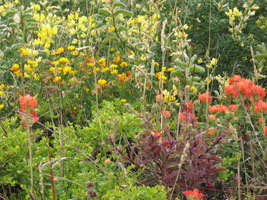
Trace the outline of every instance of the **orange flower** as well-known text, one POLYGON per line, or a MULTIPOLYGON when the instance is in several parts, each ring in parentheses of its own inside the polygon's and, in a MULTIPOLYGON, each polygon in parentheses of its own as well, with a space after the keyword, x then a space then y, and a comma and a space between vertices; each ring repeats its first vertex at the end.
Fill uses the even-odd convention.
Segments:
POLYGON ((29 108, 33 108, 37 107, 38 103, 37 102, 37 98, 36 100, 33 96, 32 98, 29 94, 23 97, 20 97, 19 100, 20 104, 23 110, 24 109, 29 108))
POLYGON ((160 94, 156 96, 156 101, 162 101, 163 100, 163 96, 164 95, 160 94))
POLYGON ((209 115, 209 119, 214 120, 215 120, 216 116, 217 115, 209 115))
POLYGON ((264 130, 265 135, 267 138, 267 125, 264 130))
POLYGON ((183 112, 179 114, 179 117, 182 124, 184 121, 189 121, 193 123, 194 121, 196 124, 197 120, 197 119, 195 115, 191 113, 189 113, 183 112))
POLYGON ((170 111, 168 111, 164 110, 162 113, 163 116, 169 118, 171 117, 171 115, 170 111))
POLYGON ((264 112, 264 110, 267 114, 267 103, 262 101, 263 100, 259 100, 256 104, 256 108, 253 110, 256 112, 264 112))
POLYGON ((105 162, 105 164, 110 164, 111 162, 111 160, 110 159, 106 159, 105 162))
POLYGON ((259 117, 258 122, 261 127, 263 119, 261 118, 260 119, 259 117))
POLYGON ((210 135, 214 134, 215 130, 214 129, 210 129, 208 132, 209 136, 210 135))
POLYGON ((192 113, 194 106, 193 102, 191 101, 190 100, 186 106, 186 103, 184 103, 182 107, 182 111, 188 110, 187 111, 191 113, 192 113))
POLYGON ((237 110, 238 105, 231 104, 228 108, 230 110, 238 111, 237 110))
POLYGON ((215 105, 213 106, 209 106, 209 111, 213 113, 216 112, 228 112, 229 110, 226 106, 222 105, 215 105))
POLYGON ((201 94, 198 99, 203 103, 206 103, 208 101, 210 103, 212 103, 212 99, 210 95, 210 93, 206 93, 208 92, 201 94))

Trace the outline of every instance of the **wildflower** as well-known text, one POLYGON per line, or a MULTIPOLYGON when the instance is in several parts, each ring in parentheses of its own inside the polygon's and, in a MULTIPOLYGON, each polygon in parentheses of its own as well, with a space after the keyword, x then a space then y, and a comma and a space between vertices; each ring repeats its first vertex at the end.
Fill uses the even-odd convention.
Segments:
POLYGON ((61 77, 60 76, 56 76, 53 80, 54 83, 56 83, 60 81, 61 79, 61 77))
POLYGON ((70 63, 70 62, 67 58, 63 57, 62 56, 59 60, 59 62, 64 63, 70 63))
POLYGON ((20 48, 21 54, 21 56, 28 56, 29 54, 29 50, 28 49, 20 48))
POLYGON ((23 97, 20 97, 19 100, 20 104, 23 110, 24 109, 29 108, 33 108, 37 107, 38 103, 37 105, 37 99, 33 97, 32 98, 29 94, 23 97))
POLYGON ((229 112, 229 109, 224 105, 216 105, 212 106, 209 106, 209 111, 213 113, 216 112, 229 112))
POLYGON ((28 95, 21 97, 19 99, 20 104, 22 108, 20 109, 21 115, 19 115, 19 118, 23 121, 21 122, 24 127, 28 126, 29 127, 30 127, 40 119, 37 117, 37 113, 35 113, 33 109, 37 107, 38 103, 36 98, 32 97, 28 94, 28 95))
POLYGON ((201 94, 198 99, 203 103, 206 103, 208 101, 210 103, 212 103, 212 96, 211 98, 210 93, 206 93, 208 92, 201 94))
POLYGON ((102 87, 106 85, 107 81, 103 79, 99 79, 98 81, 98 85, 102 87))
POLYGON ((111 74, 117 74, 118 72, 118 70, 115 70, 111 71, 111 74))
POLYGON ((262 101, 263 100, 258 101, 256 104, 256 109, 255 107, 254 112, 264 112, 264 110, 267 114, 267 103, 262 101))
POLYGON ((238 111, 237 110, 238 105, 234 105, 232 104, 227 108, 230 110, 238 111))
POLYGON ((191 113, 192 113, 194 106, 193 102, 191 101, 190 100, 186 106, 186 103, 184 103, 182 107, 182 111, 186 111, 186 110, 191 113))
POLYGON ((125 99, 121 99, 122 104, 123 103, 126 103, 128 101, 125 99))
POLYGON ((0 90, 0 96, 4 95, 3 94, 3 91, 0 90))
POLYGON ((75 46, 68 46, 67 49, 71 51, 75 50, 76 49, 75 46))
POLYGON ((83 88, 88 94, 89 90, 86 86, 83 86, 83 88))
POLYGON ((192 192, 192 190, 184 191, 184 195, 186 196, 188 200, 194 199, 195 200, 199 200, 203 198, 204 196, 203 194, 198 191, 198 189, 194 189, 192 192))
POLYGON ((14 64, 13 66, 12 64, 11 71, 15 72, 18 71, 19 67, 19 65, 18 64, 14 64))
POLYGON ((156 101, 162 101, 163 100, 163 96, 164 95, 160 94, 156 96, 156 101))
POLYGON ((111 162, 111 160, 110 159, 106 159, 105 162, 105 164, 110 164, 111 162))
POLYGON ((80 53, 79 52, 78 50, 73 50, 75 51, 71 52, 71 55, 76 56, 80 53))
POLYGON ((4 107, 4 105, 2 104, 0 104, 0 109, 1 111, 4 107))
POLYGON ((120 61, 120 57, 118 56, 114 58, 113 61, 114 63, 118 64, 120 61))
POLYGON ((215 130, 213 129, 211 129, 208 131, 208 135, 210 135, 214 134, 215 130))
POLYGON ((0 89, 5 89, 5 85, 3 84, 2 83, 0 87, 2 88, 0 89))
POLYGON ((165 117, 170 118, 171 116, 171 115, 170 111, 168 111, 164 110, 161 114, 165 117))
POLYGON ((196 124, 197 120, 197 119, 195 115, 191 113, 190 113, 183 112, 179 113, 179 118, 182 124, 184 121, 189 121, 193 123, 194 121, 196 124))
POLYGON ((168 68, 167 71, 170 72, 174 71, 174 68, 168 68))
POLYGON ((64 52, 64 48, 59 48, 56 50, 56 54, 62 54, 60 53, 64 52))
POLYGON ((217 115, 209 115, 209 119, 214 120, 215 120, 216 116, 217 115))
POLYGON ((260 119, 259 117, 258 122, 261 127, 263 119, 261 118, 260 119))
POLYGON ((267 125, 264 129, 265 136, 267 137, 267 125))
POLYGON ((127 62, 121 62, 120 66, 123 68, 123 67, 127 67, 128 66, 127 62))

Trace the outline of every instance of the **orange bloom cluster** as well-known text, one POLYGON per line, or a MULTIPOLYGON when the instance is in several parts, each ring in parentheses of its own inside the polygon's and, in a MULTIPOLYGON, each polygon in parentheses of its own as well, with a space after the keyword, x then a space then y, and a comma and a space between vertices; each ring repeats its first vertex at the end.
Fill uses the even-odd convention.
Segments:
POLYGON ((224 105, 216 105, 212 106, 209 106, 209 110, 211 113, 220 112, 228 112, 229 111, 228 107, 227 107, 224 105))
POLYGON ((228 109, 231 110, 237 111, 237 109, 238 105, 230 104, 232 105, 228 106, 228 109))
POLYGON ((261 100, 259 100, 256 104, 256 108, 253 110, 256 112, 266 112, 267 114, 267 103, 261 100))
POLYGON ((264 131, 266 138, 267 136, 267 127, 265 127, 264 131))
POLYGON ((36 99, 28 94, 28 95, 19 98, 19 101, 22 108, 20 109, 21 115, 19 115, 19 117, 22 121, 22 124, 25 128, 28 125, 30 127, 39 120, 39 119, 33 109, 37 107, 38 104, 36 99))
POLYGON ((192 190, 184 191, 184 195, 188 198, 186 199, 195 200, 199 200, 203 198, 204 196, 203 194, 198 191, 198 189, 194 189, 192 192, 192 190))
POLYGON ((179 115, 179 117, 182 124, 184 121, 189 121, 190 119, 191 122, 195 122, 196 124, 197 120, 197 119, 195 115, 189 112, 188 113, 184 112, 181 112, 179 115))
POLYGON ((187 106, 185 102, 182 107, 182 111, 186 111, 186 110, 191 113, 192 113, 194 106, 193 102, 191 101, 190 100, 187 104, 187 106))
POLYGON ((262 100, 265 96, 265 89, 258 85, 255 85, 251 80, 242 78, 240 75, 234 75, 233 77, 229 79, 229 85, 224 88, 227 97, 234 96, 232 97, 237 98, 238 94, 239 93, 244 96, 247 98, 245 99, 251 99, 251 97, 253 97, 255 101, 262 100))
POLYGON ((171 112, 169 111, 164 110, 161 114, 165 117, 168 118, 172 117, 171 116, 171 112))
POLYGON ((210 103, 212 103, 212 96, 211 98, 210 93, 206 93, 208 92, 201 94, 198 98, 202 103, 206 103, 208 99, 209 104, 210 103))

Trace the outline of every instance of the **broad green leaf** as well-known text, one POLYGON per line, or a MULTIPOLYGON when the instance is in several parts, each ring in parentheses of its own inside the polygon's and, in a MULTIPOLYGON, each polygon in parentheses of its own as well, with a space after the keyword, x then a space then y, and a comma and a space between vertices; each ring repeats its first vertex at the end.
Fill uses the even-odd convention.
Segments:
POLYGON ((4 53, 1 49, 0 51, 0 61, 2 61, 4 57, 4 53))
POLYGON ((186 63, 185 63, 178 58, 176 60, 175 58, 175 62, 174 60, 175 64, 176 64, 184 68, 186 67, 186 63))
POLYGON ((127 7, 125 4, 119 1, 117 1, 113 4, 117 7, 118 5, 118 7, 125 8, 127 7))
POLYGON ((126 15, 130 17, 134 14, 133 13, 127 10, 123 9, 119 9, 115 11, 114 15, 116 16, 120 14, 126 15))
POLYGON ((203 73, 205 72, 205 69, 201 66, 194 64, 195 65, 190 65, 189 68, 190 72, 194 72, 203 73))
POLYGON ((106 9, 100 9, 99 8, 98 13, 109 16, 112 14, 106 9))

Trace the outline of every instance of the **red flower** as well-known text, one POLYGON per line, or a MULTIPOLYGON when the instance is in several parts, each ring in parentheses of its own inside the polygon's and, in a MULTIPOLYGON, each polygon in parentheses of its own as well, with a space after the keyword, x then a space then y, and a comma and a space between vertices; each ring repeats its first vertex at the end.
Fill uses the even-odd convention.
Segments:
POLYGON ((164 110, 161 114, 165 117, 170 118, 171 116, 171 115, 170 111, 168 111, 164 110))
POLYGON ((265 136, 267 137, 267 125, 264 129, 265 136))
POLYGON ((264 110, 267 114, 267 103, 262 101, 263 100, 259 100, 256 104, 256 108, 253 110, 256 112, 264 112, 264 110))
POLYGON ((214 134, 215 130, 213 129, 212 129, 208 131, 209 136, 210 135, 214 134))
POLYGON ((32 98, 29 94, 27 95, 19 98, 20 104, 23 110, 24 109, 27 107, 28 108, 33 108, 37 107, 38 103, 37 105, 37 101, 33 96, 32 98))
POLYGON ((184 112, 183 112, 179 114, 179 117, 182 124, 184 121, 189 121, 190 119, 191 122, 195 122, 196 124, 197 120, 197 119, 195 115, 190 113, 189 111, 187 114, 184 112))
POLYGON ((200 200, 201 199, 205 196, 197 190, 199 189, 195 189, 192 191, 193 190, 184 191, 184 194, 187 198, 188 199, 200 200))
POLYGON ((238 105, 231 104, 228 108, 230 110, 238 111, 237 110, 238 105))
POLYGON ((208 92, 201 94, 198 99, 203 103, 206 103, 208 99, 209 104, 210 103, 212 103, 212 99, 210 95, 210 93, 206 93, 208 92))
POLYGON ((191 113, 192 113, 194 106, 193 102, 191 101, 190 100, 186 106, 186 103, 184 103, 182 107, 182 111, 186 111, 186 110, 191 113))
POLYGON ((28 126, 30 127, 40 119, 37 117, 37 113, 34 112, 33 108, 36 108, 38 104, 36 99, 30 96, 31 95, 27 95, 23 97, 21 97, 19 98, 20 104, 22 108, 20 109, 21 115, 19 115, 19 118, 23 121, 21 122, 24 127, 28 126))
POLYGON ((230 110, 224 105, 215 105, 213 106, 209 106, 209 111, 213 113, 216 112, 227 112, 230 110))
POLYGON ((261 118, 260 119, 259 117, 258 122, 261 127, 263 119, 261 118))

